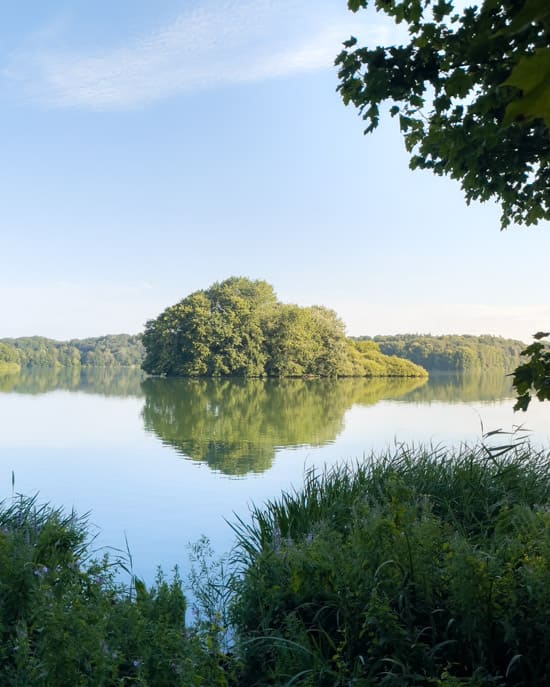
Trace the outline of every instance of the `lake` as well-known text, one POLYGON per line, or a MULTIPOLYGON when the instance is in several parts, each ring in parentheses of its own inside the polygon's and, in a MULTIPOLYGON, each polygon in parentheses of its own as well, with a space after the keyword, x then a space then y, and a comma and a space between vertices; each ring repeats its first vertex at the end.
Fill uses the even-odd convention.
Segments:
POLYGON ((179 380, 147 379, 136 369, 62 369, 28 370, 16 375, 0 376, 0 498, 12 498, 12 470, 16 493, 39 494, 39 500, 90 514, 90 520, 97 529, 96 545, 125 549, 127 539, 136 573, 151 582, 158 564, 168 571, 177 563, 185 574, 188 567, 187 544, 206 534, 218 554, 229 550, 233 533, 225 520, 233 521, 235 513, 246 519, 251 502, 259 503, 300 485, 307 468, 318 468, 406 444, 428 443, 449 446, 478 441, 484 432, 499 428, 509 431, 521 423, 529 429, 532 443, 550 447, 550 404, 533 402, 527 413, 513 413, 513 396, 509 378, 499 371, 475 376, 432 375, 430 379, 256 380, 179 380))

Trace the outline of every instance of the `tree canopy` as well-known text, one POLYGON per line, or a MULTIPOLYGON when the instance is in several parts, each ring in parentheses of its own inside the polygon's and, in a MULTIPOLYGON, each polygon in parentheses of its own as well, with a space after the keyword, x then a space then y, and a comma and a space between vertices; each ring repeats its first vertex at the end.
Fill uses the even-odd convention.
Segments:
POLYGON ((14 348, 4 343, 0 342, 0 372, 13 372, 19 370, 20 366, 18 353, 14 348))
POLYGON ((512 222, 529 225, 550 217, 550 3, 546 0, 487 0, 458 12, 452 0, 348 0, 348 7, 355 12, 370 5, 398 23, 407 23, 409 38, 405 45, 361 47, 354 36, 344 43, 345 48, 336 59, 340 82, 338 88, 345 103, 355 104, 367 125, 365 132, 372 132, 379 124, 381 104, 389 102, 391 116, 397 116, 410 158, 410 168, 428 169, 439 175, 447 175, 461 182, 467 201, 495 199, 502 207, 501 225, 503 229, 512 222))
POLYGON ((526 411, 533 395, 541 401, 550 400, 550 342, 545 339, 550 336, 550 332, 538 332, 534 337, 536 341, 525 349, 521 354, 528 357, 527 361, 517 367, 514 372, 513 383, 518 395, 514 409, 526 411))
POLYGON ((146 353, 142 368, 150 374, 172 376, 246 376, 250 377, 269 376, 287 377, 298 376, 426 376, 426 371, 412 363, 383 355, 375 344, 362 347, 346 338, 343 323, 334 311, 321 306, 306 307, 278 302, 272 287, 264 281, 254 281, 241 277, 232 277, 207 289, 194 292, 176 304, 167 308, 155 319, 146 323, 143 341, 146 353))

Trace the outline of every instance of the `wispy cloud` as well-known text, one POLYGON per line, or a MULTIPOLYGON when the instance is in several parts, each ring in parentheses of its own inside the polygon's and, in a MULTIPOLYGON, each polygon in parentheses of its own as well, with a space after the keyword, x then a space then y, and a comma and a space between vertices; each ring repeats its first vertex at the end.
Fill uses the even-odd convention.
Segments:
MULTIPOLYGON (((6 72, 22 84, 28 94, 42 102, 55 106, 72 106, 96 109, 125 109, 172 96, 182 92, 234 83, 254 81, 331 68, 342 41, 358 26, 358 19, 341 8, 336 11, 328 5, 311 0, 203 0, 190 9, 179 15, 169 24, 139 38, 127 39, 125 44, 86 54, 43 48, 30 48, 14 57, 6 72)), ((377 39, 376 28, 370 30, 377 39)))

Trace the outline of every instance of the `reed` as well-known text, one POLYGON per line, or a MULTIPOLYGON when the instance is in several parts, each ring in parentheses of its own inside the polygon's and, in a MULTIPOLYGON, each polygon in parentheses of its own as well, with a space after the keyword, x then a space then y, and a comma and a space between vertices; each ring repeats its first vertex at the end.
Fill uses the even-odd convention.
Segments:
POLYGON ((233 599, 232 614, 244 667, 241 684, 358 685, 522 686, 547 684, 550 680, 550 462, 549 454, 522 443, 513 442, 491 448, 465 446, 454 452, 435 447, 402 447, 353 465, 341 465, 324 472, 308 471, 303 487, 253 509, 251 522, 236 521, 237 544, 234 560, 240 572, 233 599))

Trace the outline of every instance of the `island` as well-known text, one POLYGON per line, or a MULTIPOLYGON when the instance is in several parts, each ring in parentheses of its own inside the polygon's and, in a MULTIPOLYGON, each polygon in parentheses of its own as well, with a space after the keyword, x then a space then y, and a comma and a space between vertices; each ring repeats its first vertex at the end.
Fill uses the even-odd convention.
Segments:
POLYGON ((343 322, 332 309, 316 305, 307 307, 279 302, 271 285, 264 281, 238 277, 231 277, 204 290, 196 291, 163 311, 158 317, 147 322, 143 336, 145 355, 142 367, 148 374, 172 377, 217 377, 226 376, 261 377, 427 377, 427 372, 421 366, 398 357, 383 354, 376 342, 354 341, 346 336, 343 322))

